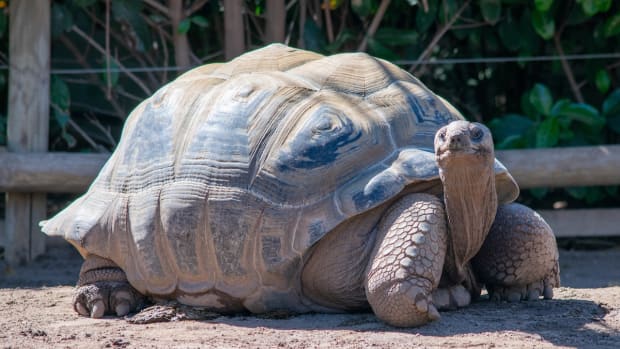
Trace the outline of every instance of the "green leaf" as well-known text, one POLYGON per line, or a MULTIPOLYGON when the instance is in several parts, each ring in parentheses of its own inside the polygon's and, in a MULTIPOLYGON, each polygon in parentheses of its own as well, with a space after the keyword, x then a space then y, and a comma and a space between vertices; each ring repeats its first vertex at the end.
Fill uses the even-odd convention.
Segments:
POLYGON ((418 7, 416 14, 416 19, 415 17, 416 28, 418 32, 422 33, 428 30, 431 25, 435 22, 437 14, 439 1, 430 1, 428 5, 429 5, 428 12, 424 12, 423 7, 418 7))
POLYGON ((531 19, 532 25, 539 36, 545 40, 549 40, 554 36, 555 30, 555 23, 553 17, 550 16, 548 12, 533 11, 531 19))
POLYGON ((72 27, 74 23, 72 14, 69 9, 65 6, 61 4, 54 2, 52 6, 51 13, 51 33, 53 37, 57 37, 61 34, 68 30, 72 27))
POLYGON ((135 40, 134 47, 137 51, 141 52, 145 51, 146 47, 147 47, 151 37, 150 31, 148 26, 141 14, 143 9, 143 1, 127 0, 115 0, 111 2, 111 10, 113 19, 119 22, 122 22, 129 25, 131 29, 132 38, 135 40))
POLYGON ((585 198, 587 194, 587 187, 567 187, 569 188, 565 188, 565 191, 572 197, 576 199, 581 200, 585 198))
POLYGON ((620 117, 620 89, 616 89, 605 99, 602 105, 602 114, 606 117, 612 117, 616 116, 620 117))
POLYGON ((536 148, 546 148, 555 146, 558 143, 560 131, 560 126, 557 118, 553 117, 550 117, 541 122, 536 132, 536 148))
POLYGON ((612 0, 596 0, 595 2, 597 3, 598 9, 599 12, 604 13, 608 11, 611 7, 612 3, 612 0))
POLYGON ((494 24, 498 22, 500 18, 501 14, 502 5, 501 4, 501 0, 480 0, 480 8, 484 19, 489 23, 494 24))
POLYGON ((543 12, 547 12, 549 10, 553 3, 553 0, 534 0, 535 7, 537 11, 543 12))
POLYGON ((509 9, 505 20, 500 23, 498 27, 498 33, 501 41, 504 46, 511 51, 516 51, 520 48, 521 44, 521 33, 519 32, 518 23, 513 21, 511 13, 509 9))
POLYGON ((413 30, 409 30, 393 28, 380 28, 373 37, 376 40, 387 46, 402 46, 413 45, 417 43, 419 36, 417 32, 413 30))
POLYGON ((189 30, 191 26, 192 21, 188 18, 186 18, 179 22, 179 24, 177 30, 178 33, 182 34, 186 34, 189 30))
POLYGON ((589 126, 598 127, 604 125, 605 119, 599 114, 598 110, 589 104, 581 103, 566 103, 566 101, 561 101, 565 103, 556 103, 550 114, 558 118, 566 119, 570 121, 578 121, 589 126))
POLYGON ((368 16, 372 13, 373 8, 376 7, 373 0, 351 0, 351 5, 353 10, 360 18, 364 18, 368 16))
POLYGON ((324 48, 325 44, 325 36, 314 20, 308 19, 305 23, 303 36, 304 40, 305 48, 311 51, 320 52, 324 48))
POLYGON ((620 134, 620 116, 616 116, 607 119, 607 124, 609 128, 613 131, 618 134, 620 134))
POLYGON ((543 115, 550 115, 550 113, 553 101, 551 94, 548 88, 544 84, 536 83, 532 89, 529 94, 529 101, 536 110, 538 112, 543 115))
POLYGON ((208 21, 205 17, 200 15, 197 15, 190 18, 192 23, 197 25, 200 27, 204 28, 208 26, 208 21))
POLYGON ((620 34, 620 13, 616 13, 615 15, 607 19, 605 23, 603 25, 603 35, 608 38, 609 37, 614 36, 620 34))
POLYGON ((91 6, 97 2, 99 0, 73 0, 73 3, 79 7, 83 8, 91 6))
POLYGON ((441 1, 435 1, 441 3, 439 6, 439 13, 438 20, 443 24, 444 24, 451 20, 459 9, 459 4, 457 0, 445 0, 441 1))
POLYGON ((596 74, 595 80, 595 84, 597 88, 600 92, 604 94, 605 93, 609 90, 611 84, 611 80, 609 75, 607 71, 604 69, 600 69, 596 74))
POLYGON ((548 188, 533 188, 535 189, 530 189, 529 192, 531 195, 540 200, 544 198, 548 193, 548 188))
POLYGON ((54 109, 52 114, 54 115, 54 118, 58 125, 63 129, 65 129, 70 119, 68 112, 62 110, 56 109, 54 109))
POLYGON ((75 138, 75 137, 68 133, 63 128, 62 137, 65 141, 70 149, 74 147, 77 145, 77 141, 75 138))
POLYGON ((374 56, 385 59, 391 61, 399 59, 399 56, 393 51, 374 38, 369 38, 368 43, 369 52, 374 56))
POLYGON ((598 1, 594 0, 577 0, 577 2, 581 4, 581 6, 583 13, 587 15, 585 16, 591 17, 596 14, 599 10, 598 5, 598 1))
POLYGON ((495 118, 489 122, 489 127, 492 131, 493 136, 496 142, 503 142, 509 138, 516 136, 523 136, 534 124, 534 122, 525 116, 517 114, 506 114, 499 118, 495 118))
POLYGON ((51 102, 56 105, 63 110, 67 110, 70 105, 70 92, 67 84, 61 79, 54 75, 52 75, 50 84, 51 98, 51 102))
POLYGON ((587 204, 593 204, 605 198, 605 194, 601 188, 599 187, 588 187, 586 192, 586 196, 585 200, 587 204))
MULTIPOLYGON (((110 72, 109 76, 107 71, 102 72, 101 75, 102 79, 106 85, 107 87, 108 79, 108 75, 110 80, 110 85, 113 87, 117 85, 120 76, 119 69, 120 68, 116 62, 116 61, 110 58, 110 72)), ((104 56, 103 61, 102 68, 107 69, 107 66, 105 62, 105 58, 104 56)))

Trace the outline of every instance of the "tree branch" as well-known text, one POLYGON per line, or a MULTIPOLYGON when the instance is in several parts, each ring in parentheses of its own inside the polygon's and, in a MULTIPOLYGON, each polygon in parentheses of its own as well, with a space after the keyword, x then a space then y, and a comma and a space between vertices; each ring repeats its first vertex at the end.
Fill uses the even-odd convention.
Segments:
MULTIPOLYGON (((122 63, 112 56, 110 56, 111 59, 115 61, 115 62, 123 73, 127 74, 127 76, 143 90, 147 96, 152 94, 149 88, 138 78, 132 73, 127 70, 122 63)), ((75 25, 70 29, 77 34, 85 40, 98 51, 105 56, 105 50, 95 41, 86 34, 79 28, 75 25)))
POLYGON ((570 66, 568 62, 565 57, 563 49, 561 45, 560 38, 561 33, 559 30, 554 36, 554 41, 555 47, 560 57, 561 64, 570 86, 574 96, 576 100, 580 103, 584 103, 584 99, 576 82, 574 75, 570 66))
POLYGON ((161 4, 156 0, 143 0, 143 2, 150 6, 164 15, 169 18, 170 18, 170 13, 167 7, 161 4))
POLYGON ((382 1, 378 9, 364 38, 358 47, 358 51, 362 52, 366 50, 369 38, 372 38, 376 32, 383 17, 389 5, 391 0, 382 0, 382 1))
POLYGON ((447 32, 453 25, 456 20, 458 19, 461 14, 467 7, 472 0, 467 0, 457 11, 454 15, 445 25, 440 28, 436 33, 429 44, 423 52, 418 58, 416 62, 407 70, 411 73, 418 68, 420 62, 426 60, 430 55, 433 49, 439 41, 447 32))

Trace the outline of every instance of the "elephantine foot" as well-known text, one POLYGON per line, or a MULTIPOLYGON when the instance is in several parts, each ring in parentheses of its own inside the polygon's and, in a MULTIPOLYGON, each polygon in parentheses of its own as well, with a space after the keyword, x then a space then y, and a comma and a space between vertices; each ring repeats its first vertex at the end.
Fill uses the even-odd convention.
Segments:
POLYGON ((73 301, 74 310, 81 315, 96 318, 100 318, 106 315, 124 316, 131 312, 138 310, 142 307, 145 297, 133 288, 128 282, 125 273, 113 261, 93 255, 86 258, 81 268, 76 290, 73 301))
POLYGON ((425 194, 413 194, 403 198, 393 205, 379 225, 376 244, 372 254, 365 286, 368 301, 376 315, 383 321, 393 326, 402 327, 420 326, 441 318, 433 302, 431 293, 439 284, 445 256, 447 235, 443 205, 437 197, 425 194))
POLYGON ((100 318, 106 315, 113 315, 121 317, 142 307, 144 297, 141 295, 126 282, 116 282, 106 281, 104 282, 98 282, 78 287, 74 297, 73 304, 75 311, 84 316, 88 316, 94 318, 100 318))
POLYGON ((558 252, 554 234, 549 226, 540 215, 524 205, 514 204, 501 205, 498 209, 494 223, 481 249, 472 262, 475 274, 486 287, 491 299, 511 301, 530 300, 536 300, 542 297, 550 300, 553 296, 553 287, 560 287, 558 252))
POLYGON ((553 299, 553 290, 555 283, 553 278, 546 278, 543 280, 534 282, 529 284, 523 285, 506 286, 498 284, 494 285, 488 285, 487 288, 488 293, 491 300, 515 302, 528 300, 529 301, 540 299, 541 295, 545 299, 553 299))
POLYGON ((463 307, 468 306, 471 302, 471 294, 464 286, 460 285, 457 285, 446 288, 439 288, 434 290, 432 294, 432 299, 433 303, 438 310, 452 310, 463 307))

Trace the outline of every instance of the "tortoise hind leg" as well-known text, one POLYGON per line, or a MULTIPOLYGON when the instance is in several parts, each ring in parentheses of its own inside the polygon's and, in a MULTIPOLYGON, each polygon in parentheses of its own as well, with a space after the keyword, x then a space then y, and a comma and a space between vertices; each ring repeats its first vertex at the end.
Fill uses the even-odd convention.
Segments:
POLYGON ((432 300, 432 291, 437 288, 441 276, 447 245, 447 231, 443 203, 437 197, 426 194, 412 194, 402 198, 392 206, 378 226, 377 239, 370 260, 365 284, 367 299, 376 315, 390 325, 402 327, 419 326, 439 318, 439 314, 432 300))
POLYGON ((76 291, 74 296, 73 303, 75 311, 84 316, 89 316, 95 318, 100 318, 105 315, 110 315, 123 316, 141 307, 145 297, 135 290, 128 282, 125 274, 113 261, 94 255, 89 255, 82 265, 76 291))
POLYGON ((472 261, 475 272, 481 282, 485 284, 491 299, 514 301, 539 299, 541 295, 546 299, 553 298, 553 288, 560 285, 558 257, 558 252, 554 234, 548 224, 536 212, 525 206, 518 204, 509 204, 498 207, 497 215, 488 235, 480 251, 472 261))

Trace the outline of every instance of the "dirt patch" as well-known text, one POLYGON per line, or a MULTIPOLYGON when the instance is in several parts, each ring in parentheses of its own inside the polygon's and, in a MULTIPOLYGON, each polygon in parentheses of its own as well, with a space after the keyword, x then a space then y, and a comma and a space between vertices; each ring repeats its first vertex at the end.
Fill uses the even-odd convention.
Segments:
POLYGON ((440 321, 415 329, 397 329, 381 323, 371 313, 330 315, 320 314, 309 314, 279 319, 249 316, 220 317, 212 320, 132 325, 123 320, 108 318, 96 320, 77 316, 71 308, 72 291, 81 262, 79 255, 69 247, 56 247, 30 266, 14 269, 0 280, 0 348, 33 348, 56 347, 87 348, 165 348, 172 347, 199 348, 203 347, 236 348, 403 348, 419 347, 434 348, 492 347, 513 348, 581 347, 594 348, 619 348, 620 342, 620 248, 601 251, 561 251, 562 288, 556 290, 556 299, 548 301, 510 303, 478 302, 464 309, 443 313, 440 321))

